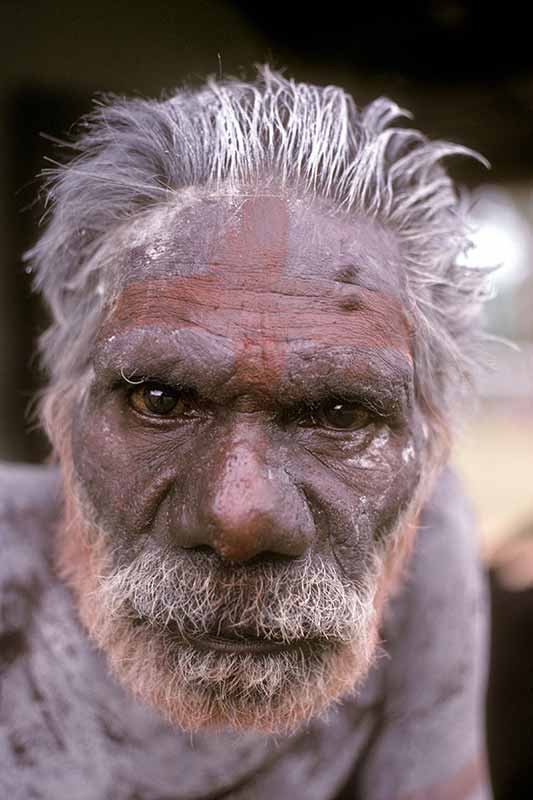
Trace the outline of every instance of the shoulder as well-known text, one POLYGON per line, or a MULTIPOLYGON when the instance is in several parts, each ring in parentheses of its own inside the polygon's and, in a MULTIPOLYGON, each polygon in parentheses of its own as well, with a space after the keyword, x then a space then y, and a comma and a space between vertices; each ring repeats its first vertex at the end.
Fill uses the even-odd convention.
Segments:
POLYGON ((24 629, 39 600, 43 587, 50 579, 50 566, 53 531, 61 509, 61 485, 58 470, 52 467, 0 463, 0 550, 2 554, 0 561, 0 636, 4 641, 3 654, 7 652, 6 645, 16 639, 17 632, 24 629))
MULTIPOLYGON (((435 675, 442 671, 438 666, 453 661, 461 662, 476 650, 479 640, 483 638, 487 604, 486 586, 478 552, 478 541, 475 518, 458 477, 448 468, 442 473, 428 502, 421 515, 415 545, 401 589, 390 605, 387 624, 391 650, 398 662, 411 662, 415 659, 425 662, 430 674, 435 675)), ((423 694, 417 680, 417 695, 423 694)))
POLYGON ((462 482, 452 469, 448 467, 440 475, 433 492, 421 515, 415 551, 415 561, 426 558, 436 558, 446 553, 453 562, 462 563, 465 570, 477 566, 478 554, 478 543, 475 517, 470 502, 466 496, 462 482))
POLYGON ((484 762, 483 709, 487 656, 487 598, 483 573, 478 557, 475 522, 460 481, 447 469, 442 475, 421 517, 415 545, 402 587, 389 604, 384 627, 384 675, 383 714, 375 741, 361 772, 361 795, 370 800, 438 796, 489 797, 484 762))
POLYGON ((58 468, 51 466, 47 466, 0 462, 0 518, 3 522, 22 523, 29 513, 33 515, 37 514, 46 518, 56 513, 60 502, 61 486, 58 468))

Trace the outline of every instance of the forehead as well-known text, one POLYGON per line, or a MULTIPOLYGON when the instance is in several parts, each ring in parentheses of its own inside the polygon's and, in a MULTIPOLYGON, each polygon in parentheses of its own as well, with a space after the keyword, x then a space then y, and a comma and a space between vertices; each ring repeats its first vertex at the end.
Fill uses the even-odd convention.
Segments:
POLYGON ((313 203, 303 198, 256 194, 251 196, 225 197, 185 197, 175 205, 156 209, 123 231, 117 248, 120 253, 116 270, 121 288, 140 281, 206 275, 219 282, 240 283, 246 275, 267 284, 285 276, 330 281, 343 272, 345 285, 352 282, 359 286, 399 297, 402 293, 403 273, 398 246, 394 235, 378 222, 363 216, 341 217, 325 204, 313 203))
POLYGON ((332 383, 336 374, 353 383, 381 375, 390 383, 390 374, 411 364, 410 327, 402 302, 404 281, 398 246, 393 236, 378 223, 363 217, 342 219, 324 207, 312 206, 301 200, 264 195, 234 198, 202 198, 174 208, 159 209, 126 231, 119 252, 120 291, 99 337, 100 359, 140 375, 172 374, 177 382, 188 369, 186 381, 195 385, 206 381, 206 369, 216 385, 231 385, 238 392, 269 394, 274 386, 288 390, 305 373, 306 389, 311 378, 332 383))

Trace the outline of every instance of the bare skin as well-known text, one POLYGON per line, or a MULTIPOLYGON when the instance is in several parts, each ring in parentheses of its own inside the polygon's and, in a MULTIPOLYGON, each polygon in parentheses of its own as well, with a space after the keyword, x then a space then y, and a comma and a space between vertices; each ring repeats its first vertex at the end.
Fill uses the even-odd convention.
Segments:
MULTIPOLYGON (((119 787, 126 797, 174 797, 177 785, 183 798, 296 796, 294 778, 316 800, 359 797, 369 800, 423 800, 429 795, 447 800, 484 800, 488 797, 479 730, 480 665, 476 660, 484 635, 479 625, 480 589, 463 512, 456 513, 458 490, 445 479, 433 512, 421 520, 427 535, 413 561, 406 591, 382 607, 390 588, 388 560, 403 560, 408 551, 393 544, 411 539, 421 500, 419 490, 425 465, 423 419, 416 402, 411 328, 402 279, 401 254, 393 236, 375 221, 335 217, 325 208, 267 194, 240 198, 202 198, 185 209, 152 211, 136 229, 125 230, 115 257, 120 286, 104 287, 113 299, 91 356, 93 371, 87 393, 75 407, 68 447, 62 454, 66 509, 59 539, 60 561, 83 621, 98 613, 97 584, 103 567, 127 565, 146 550, 193 569, 213 565, 225 579, 249 580, 263 568, 297 575, 303 564, 326 563, 348 587, 356 589, 368 578, 373 555, 383 554, 383 568, 375 578, 375 614, 365 635, 374 648, 379 629, 390 659, 380 659, 355 697, 349 696, 326 720, 319 716, 287 738, 242 738, 243 756, 211 777, 194 754, 204 746, 210 768, 216 771, 236 746, 227 732, 195 738, 163 723, 113 682, 72 618, 72 609, 55 576, 41 578, 47 589, 35 615, 36 644, 29 662, 32 676, 50 648, 50 630, 66 630, 65 674, 53 690, 16 689, 34 713, 35 697, 47 696, 47 729, 40 742, 56 735, 50 724, 72 697, 92 729, 87 734, 105 766, 91 800, 119 787), (101 716, 106 707, 140 733, 141 745, 101 716), (83 510, 99 525, 88 532, 79 526, 70 469, 83 510)), ((331 685, 330 702, 365 676, 349 659, 328 657, 328 640, 285 642, 219 628, 216 617, 208 634, 187 642, 199 661, 215 656, 277 661, 296 649, 304 660, 322 659, 332 674, 348 672, 331 685)), ((149 621, 126 619, 123 652, 145 672, 150 649, 159 648, 161 635, 149 621), (144 655, 136 648, 143 630, 144 655)), ((67 792, 75 795, 93 758, 75 718, 67 742, 60 745, 76 763, 67 792)), ((163 711, 174 675, 165 673, 158 699, 142 698, 163 711)), ((17 785, 19 748, 17 739, 5 775, 17 785)), ((165 654, 180 651, 185 641, 166 637, 165 654)), ((53 760, 48 782, 58 800, 57 769, 53 760)), ((267 609, 266 598, 257 597, 245 607, 267 609)), ((24 778, 32 790, 39 785, 38 771, 24 778)), ((19 684, 25 663, 8 673, 19 684)), ((307 673, 287 671, 289 685, 307 673)), ((19 522, 16 516, 12 538, 17 543, 19 522)))
POLYGON ((135 278, 126 284, 100 335, 94 355, 96 379, 74 425, 78 472, 103 522, 133 549, 147 529, 166 546, 211 547, 227 560, 244 561, 265 553, 297 558, 312 550, 337 558, 346 574, 356 579, 369 546, 376 536, 385 536, 412 495, 418 478, 419 458, 413 442, 420 438, 414 405, 409 323, 400 303, 401 287, 389 265, 400 258, 392 238, 368 221, 346 223, 298 207, 281 198, 259 197, 245 200, 236 210, 205 201, 191 211, 197 226, 208 232, 207 261, 202 263, 178 225, 172 233, 171 267, 166 249, 165 277, 153 277, 163 267, 137 248, 125 257, 135 278), (135 381, 141 378, 181 389, 179 409, 165 417, 128 403, 129 386, 123 376, 135 381), (338 409, 339 427, 312 418, 311 403, 319 404, 316 415, 333 408, 337 399, 345 404, 338 409), (139 279, 139 262, 145 260, 144 280, 139 279))
MULTIPOLYGON (((122 288, 102 328, 93 355, 95 379, 73 419, 74 474, 93 517, 109 539, 115 565, 126 565, 149 547, 196 571, 207 552, 230 564, 296 564, 286 577, 289 582, 310 565, 329 565, 352 589, 367 582, 376 560, 408 509, 412 523, 422 455, 419 414, 415 408, 409 320, 402 307, 400 255, 393 237, 370 220, 347 221, 289 198, 258 195, 235 200, 199 201, 167 228, 167 240, 123 253, 122 288), (138 274, 144 262, 144 281, 138 274)), ((318 668, 317 685, 328 687, 320 706, 360 680, 369 667, 368 651, 375 646, 376 621, 366 621, 365 643, 341 647, 333 643, 333 632, 305 622, 309 634, 283 632, 281 621, 267 631, 253 613, 241 606, 240 628, 236 611, 206 612, 205 635, 200 636, 197 623, 177 630, 175 617, 186 617, 183 607, 164 628, 165 650, 191 645, 198 651, 277 656, 292 650, 292 660, 283 667, 287 675, 295 668, 296 648, 308 665, 296 681, 305 689, 318 668)), ((275 713, 252 717, 250 699, 236 715, 228 711, 202 712, 200 719, 276 730, 275 713)), ((387 591, 385 568, 372 579, 378 610, 387 591)), ((191 712, 181 715, 176 702, 171 709, 164 702, 171 719, 182 725, 200 724, 191 712)), ((156 619, 137 606, 133 616, 153 634, 156 619)), ((294 709, 290 724, 317 710, 315 702, 294 709)), ((278 681, 261 691, 275 694, 280 708, 285 694, 278 681)), ((83 618, 101 645, 107 647, 86 614, 83 618)), ((123 677, 128 686, 138 688, 141 678, 123 677)), ((216 593, 235 579, 230 569, 216 593)), ((262 673, 280 672, 279 659, 262 673)), ((250 581, 248 593, 268 590, 250 581)), ((234 686, 236 678, 219 679, 225 685, 234 686)), ((114 663, 130 661, 123 651, 114 663)), ((109 644, 122 637, 114 631, 109 644)), ((294 707, 286 695, 285 710, 294 707)))
POLYGON ((234 800, 266 800, 298 797, 302 790, 313 800, 400 800, 487 800, 490 796, 484 762, 481 713, 484 672, 484 606, 478 566, 472 544, 472 524, 456 481, 444 473, 438 481, 436 494, 424 510, 405 587, 389 602, 380 633, 387 656, 379 659, 356 697, 348 698, 324 720, 318 718, 291 737, 263 737, 252 734, 182 733, 120 688, 80 626, 71 596, 50 564, 61 508, 62 487, 56 469, 0 465, 0 664, 0 789, 3 796, 52 800, 152 799, 208 800, 219 796, 234 800))

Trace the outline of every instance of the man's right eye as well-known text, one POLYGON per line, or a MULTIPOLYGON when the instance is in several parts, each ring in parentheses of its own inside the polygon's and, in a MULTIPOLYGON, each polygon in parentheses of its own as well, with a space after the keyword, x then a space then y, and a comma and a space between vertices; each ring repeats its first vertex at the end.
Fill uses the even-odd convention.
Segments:
POLYGON ((185 392, 161 383, 147 382, 135 387, 128 395, 129 403, 135 411, 146 416, 174 418, 192 416, 192 406, 191 399, 185 392))

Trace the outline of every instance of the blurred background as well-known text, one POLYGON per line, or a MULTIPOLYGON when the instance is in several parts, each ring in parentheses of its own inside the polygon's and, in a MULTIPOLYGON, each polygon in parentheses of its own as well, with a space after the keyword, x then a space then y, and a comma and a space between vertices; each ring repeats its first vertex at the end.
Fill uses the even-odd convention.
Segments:
POLYGON ((494 279, 494 298, 487 307, 486 324, 491 333, 514 341, 516 349, 495 344, 489 353, 490 370, 482 377, 482 406, 472 406, 472 418, 459 443, 455 459, 466 480, 478 514, 483 549, 491 553, 507 535, 533 518, 533 170, 533 57, 529 26, 517 3, 488 9, 488 3, 439 0, 422 3, 336 6, 334 14, 310 10, 306 3, 273 1, 256 6, 244 0, 200 0, 170 3, 154 0, 148 5, 132 1, 77 3, 67 0, 0 2, 0 374, 4 390, 0 395, 0 459, 39 461, 47 454, 46 442, 29 422, 28 406, 40 378, 32 354, 35 338, 46 322, 38 299, 31 294, 31 276, 24 271, 20 256, 36 237, 43 204, 35 203, 38 186, 35 176, 48 165, 44 157, 65 158, 50 139, 63 138, 80 115, 87 112, 99 91, 154 96, 183 83, 196 84, 210 73, 253 77, 253 63, 268 61, 300 80, 344 85, 361 105, 384 93, 414 113, 414 124, 432 136, 459 142, 483 153, 493 165, 490 171, 465 158, 448 163, 453 176, 473 193, 472 223, 477 227, 469 260, 473 265, 503 264, 494 279))
MULTIPOLYGON (((473 247, 467 259, 472 266, 502 264, 494 279, 494 296, 486 308, 485 326, 493 335, 513 341, 513 347, 494 343, 489 350, 490 367, 481 382, 481 403, 472 402, 472 415, 453 455, 477 510, 482 551, 493 564, 508 561, 506 543, 533 539, 533 55, 528 18, 518 3, 490 4, 485 2, 442 0, 394 4, 356 3, 314 7, 307 3, 272 0, 266 5, 238 0, 151 1, 149 5, 131 0, 76 2, 65 0, 10 2, 0 1, 0 422, 0 459, 39 461, 47 456, 47 443, 29 419, 28 407, 41 379, 32 356, 35 338, 46 324, 45 313, 31 290, 31 275, 26 272, 20 256, 35 240, 43 205, 35 204, 38 171, 47 166, 44 156, 63 158, 53 144, 54 137, 63 138, 80 115, 88 111, 98 91, 153 96, 183 83, 196 84, 210 73, 254 77, 253 63, 267 61, 299 80, 340 84, 350 91, 360 105, 384 93, 414 113, 414 125, 433 137, 459 142, 483 153, 493 165, 490 172, 469 159, 456 159, 448 165, 454 178, 472 194, 473 247)), ((505 579, 512 590, 522 590, 533 582, 533 555, 524 558, 521 549, 505 579)), ((532 680, 525 690, 533 709, 532 680)))

